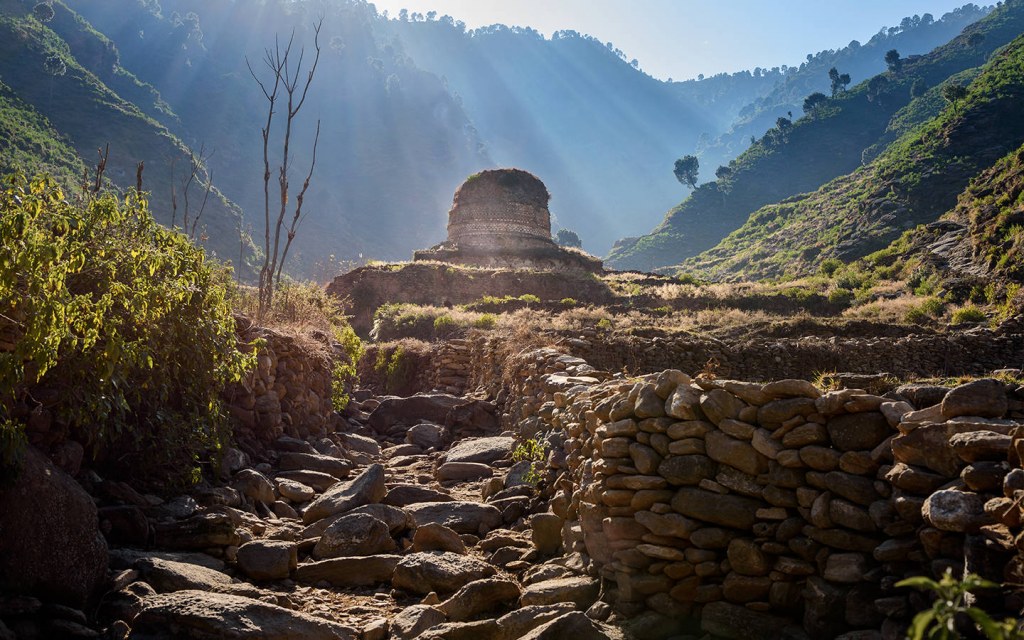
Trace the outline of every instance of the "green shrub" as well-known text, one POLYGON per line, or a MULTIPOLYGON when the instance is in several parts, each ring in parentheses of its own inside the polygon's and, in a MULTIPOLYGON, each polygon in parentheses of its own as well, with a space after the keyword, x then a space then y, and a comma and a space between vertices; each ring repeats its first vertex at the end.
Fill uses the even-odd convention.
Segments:
POLYGON ((896 583, 895 587, 911 587, 934 592, 935 598, 932 607, 919 613, 914 617, 906 636, 909 640, 923 640, 928 637, 943 640, 954 640, 962 637, 957 630, 960 622, 968 620, 974 624, 977 631, 988 640, 1020 640, 1024 635, 1018 630, 1016 621, 1009 619, 999 622, 995 621, 984 610, 968 605, 967 597, 970 592, 983 589, 997 589, 999 585, 983 579, 978 575, 969 573, 959 580, 953 577, 951 568, 947 570, 938 582, 922 576, 909 578, 896 583))
POLYGON ((498 319, 493 314, 485 313, 472 322, 475 328, 487 330, 493 329, 496 325, 498 319))
POLYGON ((612 321, 608 318, 602 318, 597 322, 596 327, 603 330, 610 330, 614 327, 612 321))
POLYGON ((695 285, 699 284, 698 279, 694 275, 687 273, 681 273, 676 276, 676 280, 678 284, 687 285, 695 285))
POLYGON ((828 301, 833 304, 848 306, 854 299, 854 292, 846 289, 840 289, 838 288, 831 291, 828 297, 828 301))
MULTIPOLYGON (((101 195, 83 204, 71 202, 49 179, 30 180, 14 175, 0 194, 0 318, 14 334, 13 349, 0 351, 0 421, 5 422, 0 439, 8 446, 23 439, 11 431, 39 388, 57 392, 46 408, 95 458, 105 455, 110 472, 129 471, 137 478, 182 483, 197 479, 197 465, 208 452, 217 452, 228 436, 226 413, 220 399, 221 391, 254 364, 256 348, 243 355, 237 348, 235 325, 228 299, 230 273, 209 263, 203 251, 191 244, 185 236, 155 223, 143 198, 101 195)), ((13 454, 6 450, 1 457, 10 460, 13 454)))
POLYGON ((963 307, 953 312, 951 319, 951 323, 955 325, 969 323, 982 322, 986 320, 986 315, 982 310, 972 304, 963 307))
POLYGON ((836 258, 828 258, 823 260, 819 268, 819 272, 827 277, 831 277, 843 266, 844 266, 842 261, 836 258))
POLYGON ((414 377, 415 369, 411 358, 407 357, 404 348, 400 345, 390 350, 382 347, 377 351, 374 367, 376 371, 384 376, 385 393, 395 393, 407 387, 414 377))
POLYGON ((920 304, 909 309, 903 318, 908 322, 915 323, 919 323, 931 318, 939 317, 943 312, 944 308, 942 301, 937 298, 928 298, 920 304))
POLYGON ((561 299, 560 303, 564 306, 574 307, 579 303, 576 299, 569 297, 565 298, 561 299))
POLYGON ((359 362, 365 351, 363 344, 350 325, 346 323, 333 326, 334 339, 341 347, 344 357, 336 353, 334 356, 332 374, 332 405, 336 411, 343 411, 347 406, 350 400, 350 392, 358 379, 357 368, 359 362))
POLYGON ((531 294, 522 294, 518 299, 523 302, 530 304, 540 303, 541 301, 539 297, 535 295, 531 294))

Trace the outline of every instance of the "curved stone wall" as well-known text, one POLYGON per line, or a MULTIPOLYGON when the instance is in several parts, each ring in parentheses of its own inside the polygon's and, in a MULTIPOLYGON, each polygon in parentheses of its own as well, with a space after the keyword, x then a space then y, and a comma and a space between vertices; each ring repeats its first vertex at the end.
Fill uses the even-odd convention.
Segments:
POLYGON ((551 245, 550 216, 547 206, 549 195, 542 182, 527 172, 515 169, 501 169, 481 172, 467 180, 456 193, 449 216, 448 241, 464 248, 477 247, 490 250, 506 250, 551 245))

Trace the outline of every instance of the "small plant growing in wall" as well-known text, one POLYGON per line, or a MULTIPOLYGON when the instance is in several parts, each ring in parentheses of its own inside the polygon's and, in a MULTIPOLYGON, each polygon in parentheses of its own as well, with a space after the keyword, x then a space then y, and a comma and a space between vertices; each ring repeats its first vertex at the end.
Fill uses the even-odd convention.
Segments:
POLYGON ((531 465, 529 470, 524 476, 524 481, 531 485, 536 486, 542 480, 541 469, 542 463, 546 460, 547 452, 544 446, 535 439, 528 439, 517 446, 513 453, 513 461, 518 462, 530 461, 531 465))
POLYGON ((942 640, 954 640, 962 637, 958 630, 958 619, 969 618, 984 637, 990 640, 1019 640, 1024 637, 1018 629, 1015 620, 1009 619, 999 622, 994 620, 983 610, 977 607, 968 606, 966 597, 969 592, 980 589, 998 589, 999 585, 986 580, 975 574, 969 573, 959 580, 953 577, 951 568, 947 570, 939 582, 922 576, 906 579, 897 583, 896 587, 911 587, 933 592, 936 598, 932 607, 915 615, 906 637, 911 640, 937 639, 942 640))

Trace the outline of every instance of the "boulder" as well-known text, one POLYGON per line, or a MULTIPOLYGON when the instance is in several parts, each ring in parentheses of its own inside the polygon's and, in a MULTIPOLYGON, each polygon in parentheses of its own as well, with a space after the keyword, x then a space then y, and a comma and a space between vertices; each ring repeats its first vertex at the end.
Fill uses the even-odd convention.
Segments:
POLYGON ((350 461, 319 454, 299 453, 289 452, 280 454, 279 461, 279 467, 284 471, 314 471, 328 474, 339 479, 348 478, 353 465, 350 461))
POLYGON ((1013 439, 1010 435, 983 430, 956 434, 951 437, 949 441, 950 446, 959 458, 968 462, 974 462, 987 460, 996 461, 1006 461, 1013 439))
POLYGON ((236 530, 232 517, 226 513, 207 512, 197 515, 185 520, 154 523, 155 547, 176 550, 202 550, 240 544, 240 537, 236 530))
POLYGON ((316 496, 316 491, 311 487, 302 483, 284 478, 276 478, 277 488, 281 496, 291 501, 300 503, 309 501, 316 496))
POLYGON ((829 419, 827 427, 833 446, 841 451, 870 451, 894 433, 888 421, 882 413, 874 411, 841 415, 829 419))
POLYGON ((480 534, 498 527, 502 524, 502 513, 492 505, 473 502, 453 501, 449 502, 418 503, 407 506, 406 510, 412 517, 418 527, 428 523, 438 523, 450 528, 460 534, 480 534))
POLYGON ((717 464, 708 457, 701 455, 683 455, 679 456, 670 456, 661 461, 656 473, 666 479, 669 483, 677 486, 684 485, 698 485, 701 480, 714 477, 717 470, 717 464))
POLYGON ((429 423, 420 423, 410 428, 406 435, 405 439, 406 443, 417 446, 423 450, 433 449, 437 450, 441 449, 449 443, 450 437, 446 428, 440 425, 429 423))
POLYGON ((275 580, 288 578, 290 574, 297 566, 297 546, 294 542, 273 540, 257 540, 242 545, 237 552, 237 564, 242 573, 254 580, 275 580))
POLYGON ((731 640, 775 640, 789 636, 783 631, 792 624, 788 619, 752 610, 745 607, 724 602, 712 602, 704 606, 701 617, 701 629, 714 636, 731 640))
POLYGON ((446 622, 446 616, 438 609, 429 605, 419 604, 405 608, 394 617, 391 622, 391 631, 393 636, 399 640, 412 640, 421 636, 426 630, 446 622))
POLYGON ((435 474, 436 479, 440 482, 453 481, 462 481, 475 480, 493 476, 495 471, 487 464, 471 462, 448 462, 439 466, 435 474))
POLYGON ((365 556, 394 551, 396 547, 394 540, 391 538, 388 524, 368 514, 362 513, 343 516, 329 526, 314 547, 312 554, 315 559, 323 559, 339 557, 365 556))
POLYGON ((401 556, 383 555, 331 559, 299 565, 295 574, 295 581, 306 584, 316 584, 322 581, 326 581, 339 588, 372 586, 390 581, 401 556))
POLYGON ((747 405, 742 401, 723 389, 713 389, 700 397, 700 408, 709 421, 716 425, 725 419, 735 419, 739 417, 739 413, 747 405))
POLYGON ((481 614, 501 609, 507 609, 514 606, 521 594, 519 586, 513 581, 503 578, 485 578, 468 583, 437 607, 449 620, 458 622, 468 620, 481 614))
POLYGON ((186 590, 198 590, 222 593, 238 592, 243 593, 255 593, 256 589, 240 584, 236 586, 230 576, 220 571, 194 564, 163 559, 152 556, 140 559, 134 565, 144 580, 158 592, 165 593, 186 590))
POLYGON ((531 537, 535 548, 543 555, 554 555, 562 545, 562 534, 563 519, 554 513, 541 513, 533 515, 530 519, 531 537))
POLYGON ((537 605, 520 607, 498 618, 497 623, 504 639, 519 639, 535 628, 549 621, 575 610, 575 604, 566 602, 549 605, 537 605))
POLYGON ((367 504, 380 502, 386 495, 384 466, 375 463, 350 481, 334 485, 310 504, 303 513, 303 522, 308 524, 334 514, 344 512, 367 504))
POLYGON ((469 582, 494 575, 496 571, 494 567, 480 560, 466 556, 447 552, 420 552, 403 557, 395 568, 392 583, 394 587, 415 593, 427 594, 432 591, 440 593, 450 593, 456 591, 469 582))
POLYGON ((575 640, 620 640, 624 637, 620 631, 592 620, 583 613, 578 611, 573 611, 562 615, 532 630, 523 636, 521 640, 560 640, 568 638, 575 640))
POLYGON ((401 484, 388 488, 387 494, 383 500, 383 504, 399 507, 405 507, 409 505, 420 503, 430 503, 450 501, 455 500, 452 496, 446 493, 425 487, 414 485, 401 484))
POLYGON ((25 449, 19 474, 12 485, 0 489, 0 590, 39 597, 49 601, 80 607, 95 594, 105 577, 108 564, 107 546, 99 532, 97 510, 90 496, 68 475, 51 464, 41 452, 30 446, 25 449))
POLYGON ((318 491, 325 491, 339 482, 338 478, 326 473, 304 470, 296 470, 292 471, 282 471, 274 475, 275 480, 280 479, 289 480, 309 486, 318 491))
POLYGON ((579 610, 586 610, 597 598, 600 586, 599 581, 588 577, 566 577, 536 582, 527 586, 523 592, 520 601, 521 606, 544 605, 566 602, 574 603, 579 610))
POLYGON ((675 388, 664 404, 664 412, 668 415, 681 421, 698 420, 703 418, 703 412, 699 409, 700 397, 702 392, 698 387, 694 387, 687 384, 682 384, 675 388))
POLYGON ((350 433, 338 433, 337 437, 349 450, 366 454, 372 457, 378 457, 381 453, 381 448, 379 443, 372 438, 366 436, 350 433))
POLYGON ((756 512, 764 505, 759 500, 733 495, 724 495, 690 487, 682 487, 671 500, 672 509, 685 516, 710 523, 742 530, 749 530, 757 520, 756 512))
POLYGON ((728 465, 750 475, 756 475, 767 472, 769 467, 769 459, 757 451, 749 442, 733 438, 720 431, 714 431, 706 434, 705 441, 708 457, 721 464, 728 465))
POLYGON ((276 499, 276 495, 274 486, 266 476, 252 469, 242 469, 235 476, 233 480, 233 485, 241 494, 266 505, 270 505, 274 503, 276 499))
POLYGON ((941 411, 944 418, 948 419, 960 416, 977 416, 987 418, 998 418, 1004 415, 1008 407, 1008 401, 1005 384, 997 380, 989 378, 974 381, 955 387, 946 394, 941 403, 941 411))
POLYGON ((511 437, 495 436, 497 437, 472 438, 464 439, 455 444, 442 458, 446 462, 466 462, 490 464, 499 460, 510 458, 515 445, 515 440, 511 437))
POLYGON ((131 637, 149 640, 172 640, 183 638, 198 640, 228 640, 254 638, 265 640, 292 640, 297 637, 306 640, 355 640, 360 634, 351 628, 254 599, 244 597, 190 590, 147 597, 143 608, 133 622, 131 637))
POLYGON ((467 421, 464 413, 477 419, 482 430, 489 430, 493 425, 487 423, 486 417, 490 415, 490 422, 496 422, 492 411, 487 411, 494 406, 484 402, 467 400, 461 397, 445 394, 422 394, 403 398, 397 397, 384 398, 370 414, 367 420, 369 426, 379 433, 386 433, 398 426, 410 427, 424 422, 428 422, 448 426, 460 426, 467 421), (460 411, 452 412, 458 407, 465 407, 460 411))
POLYGON ((416 528, 413 539, 413 550, 417 552, 440 551, 462 554, 466 553, 465 543, 458 533, 443 525, 436 523, 427 523, 416 528))

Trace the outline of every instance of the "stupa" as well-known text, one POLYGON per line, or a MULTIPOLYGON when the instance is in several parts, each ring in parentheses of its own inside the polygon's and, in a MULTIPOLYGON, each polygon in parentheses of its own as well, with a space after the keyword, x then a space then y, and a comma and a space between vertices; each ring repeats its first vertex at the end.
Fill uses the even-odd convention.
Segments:
POLYGON ((456 191, 449 215, 447 240, 433 248, 414 252, 414 261, 436 261, 490 268, 528 268, 532 269, 601 271, 601 261, 581 252, 564 249, 552 241, 549 206, 550 194, 541 180, 529 172, 518 169, 486 170, 469 177, 456 191))

